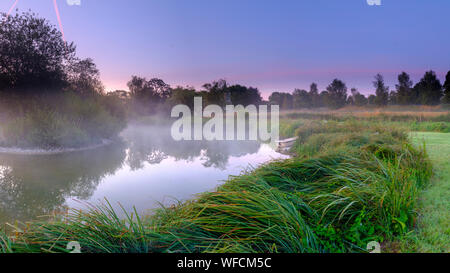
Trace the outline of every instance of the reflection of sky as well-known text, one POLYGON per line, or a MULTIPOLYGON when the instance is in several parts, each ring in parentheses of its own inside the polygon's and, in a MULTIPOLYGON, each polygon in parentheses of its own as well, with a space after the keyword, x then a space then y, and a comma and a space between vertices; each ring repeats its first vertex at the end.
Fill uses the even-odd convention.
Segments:
MULTIPOLYGON (((196 194, 203 192, 212 190, 228 178, 228 175, 238 175, 244 170, 249 167, 249 162, 255 167, 272 159, 288 157, 275 152, 270 146, 263 144, 257 152, 238 157, 230 156, 226 169, 222 170, 214 167, 205 167, 201 156, 197 157, 193 161, 176 160, 172 157, 169 157, 158 164, 154 164, 144 163, 144 167, 138 170, 132 171, 129 166, 125 166, 113 175, 105 177, 99 185, 92 196, 87 201, 96 205, 106 197, 118 212, 120 212, 118 202, 123 205, 127 211, 131 211, 134 205, 139 212, 144 212, 149 209, 158 207, 157 202, 162 202, 169 205, 174 198, 181 201, 192 198, 196 194)), ((66 202, 69 207, 83 208, 83 204, 71 199, 66 202)))
MULTIPOLYGON (((403 70, 409 72, 416 83, 427 69, 435 69, 441 79, 450 68, 450 43, 449 22, 450 0, 382 0, 382 7, 368 6, 365 0, 277 0, 254 1, 230 0, 132 0, 81 0, 81 6, 68 6, 65 0, 58 1, 66 38, 77 43, 79 54, 84 57, 92 57, 98 65, 102 73, 102 78, 108 89, 126 89, 126 83, 133 74, 149 77, 159 77, 173 85, 193 85, 197 87, 206 82, 223 77, 230 81, 258 87, 265 93, 276 91, 292 91, 295 87, 306 88, 314 80, 322 91, 334 77, 342 78, 349 87, 356 87, 365 92, 373 92, 372 81, 375 74, 379 72, 385 75, 388 85, 394 88, 396 75, 403 70)), ((22 10, 32 9, 57 24, 52 0, 20 0, 17 7, 22 10)), ((6 12, 15 0, 0 0, 0 10, 6 12)))

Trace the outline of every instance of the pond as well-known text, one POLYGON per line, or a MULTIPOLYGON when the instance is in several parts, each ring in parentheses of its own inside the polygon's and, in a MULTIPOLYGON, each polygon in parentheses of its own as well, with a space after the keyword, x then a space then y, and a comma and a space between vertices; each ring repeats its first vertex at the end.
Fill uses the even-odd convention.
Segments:
POLYGON ((176 142, 171 137, 169 127, 144 126, 130 126, 121 135, 123 140, 103 147, 85 151, 45 155, 22 155, 0 154, 0 226, 7 222, 35 220, 42 216, 65 211, 69 208, 83 209, 88 204, 101 204, 107 199, 118 213, 123 216, 120 205, 130 213, 134 205, 139 213, 148 213, 162 204, 167 205, 192 198, 199 193, 213 190, 227 179, 229 175, 237 175, 249 168, 257 166, 272 159, 287 158, 287 156, 276 152, 271 146, 254 141, 184 141, 176 142))

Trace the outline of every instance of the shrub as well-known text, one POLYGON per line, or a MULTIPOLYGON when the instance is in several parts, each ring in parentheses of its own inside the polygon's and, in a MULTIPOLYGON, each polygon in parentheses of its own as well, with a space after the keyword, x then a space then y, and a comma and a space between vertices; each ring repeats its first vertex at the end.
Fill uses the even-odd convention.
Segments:
POLYGON ((125 126, 125 116, 110 99, 101 95, 83 96, 70 92, 66 92, 57 95, 26 99, 19 102, 22 106, 23 111, 17 111, 10 114, 3 128, 3 145, 26 148, 38 148, 49 149, 71 147, 78 147, 100 143, 102 140, 114 138, 125 126))

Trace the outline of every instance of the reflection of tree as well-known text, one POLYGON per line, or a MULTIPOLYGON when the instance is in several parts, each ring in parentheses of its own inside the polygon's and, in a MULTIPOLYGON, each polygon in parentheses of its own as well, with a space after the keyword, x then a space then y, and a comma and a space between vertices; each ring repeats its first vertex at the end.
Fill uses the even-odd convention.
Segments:
POLYGON ((112 175, 126 162, 133 170, 143 168, 144 164, 157 164, 169 157, 179 160, 191 161, 199 159, 205 167, 225 169, 231 156, 239 157, 246 154, 255 153, 259 150, 260 144, 254 141, 179 141, 174 141, 170 135, 170 127, 152 127, 146 126, 129 128, 122 134, 126 143, 120 143, 89 151, 54 155, 10 155, 0 154, 0 223, 15 220, 30 220, 40 215, 45 215, 61 209, 67 197, 72 197, 83 200, 89 199, 92 195, 100 182, 105 176, 112 175))
POLYGON ((74 197, 78 199, 87 199, 92 195, 98 184, 106 175, 114 174, 116 170, 122 166, 125 158, 125 150, 122 143, 115 146, 110 146, 88 151, 53 155, 41 155, 37 156, 25 155, 0 155, 0 222, 8 220, 29 220, 38 215, 45 215, 61 208, 68 196, 74 197))
POLYGON ((166 126, 133 126, 125 131, 123 135, 129 147, 127 162, 133 170, 143 168, 143 163, 158 164, 169 156, 178 160, 191 161, 199 157, 204 160, 203 165, 206 167, 212 167, 221 169, 225 169, 230 156, 243 156, 243 155, 257 152, 260 146, 259 142, 253 141, 174 141, 170 134, 170 127, 166 126))

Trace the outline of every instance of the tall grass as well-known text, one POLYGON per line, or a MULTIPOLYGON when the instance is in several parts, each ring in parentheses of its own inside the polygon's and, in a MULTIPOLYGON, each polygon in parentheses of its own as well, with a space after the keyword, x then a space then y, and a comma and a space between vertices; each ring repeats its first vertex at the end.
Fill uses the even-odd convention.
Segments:
POLYGON ((86 212, 75 211, 62 219, 44 223, 33 223, 13 237, 2 237, 0 250, 15 252, 64 252, 68 241, 79 241, 84 252, 237 252, 263 253, 282 252, 293 253, 316 252, 364 252, 368 242, 375 240, 381 242, 403 234, 414 226, 416 216, 415 207, 417 190, 426 184, 431 174, 431 168, 424 148, 416 149, 409 144, 405 133, 398 129, 374 124, 368 128, 366 123, 349 122, 344 124, 312 123, 298 129, 299 140, 295 148, 297 156, 287 160, 275 161, 233 177, 215 191, 201 194, 197 198, 174 207, 158 209, 152 216, 138 217, 136 213, 129 215, 124 219, 119 219, 108 203, 103 207, 92 207, 86 212), (306 154, 303 146, 310 146, 306 154))

